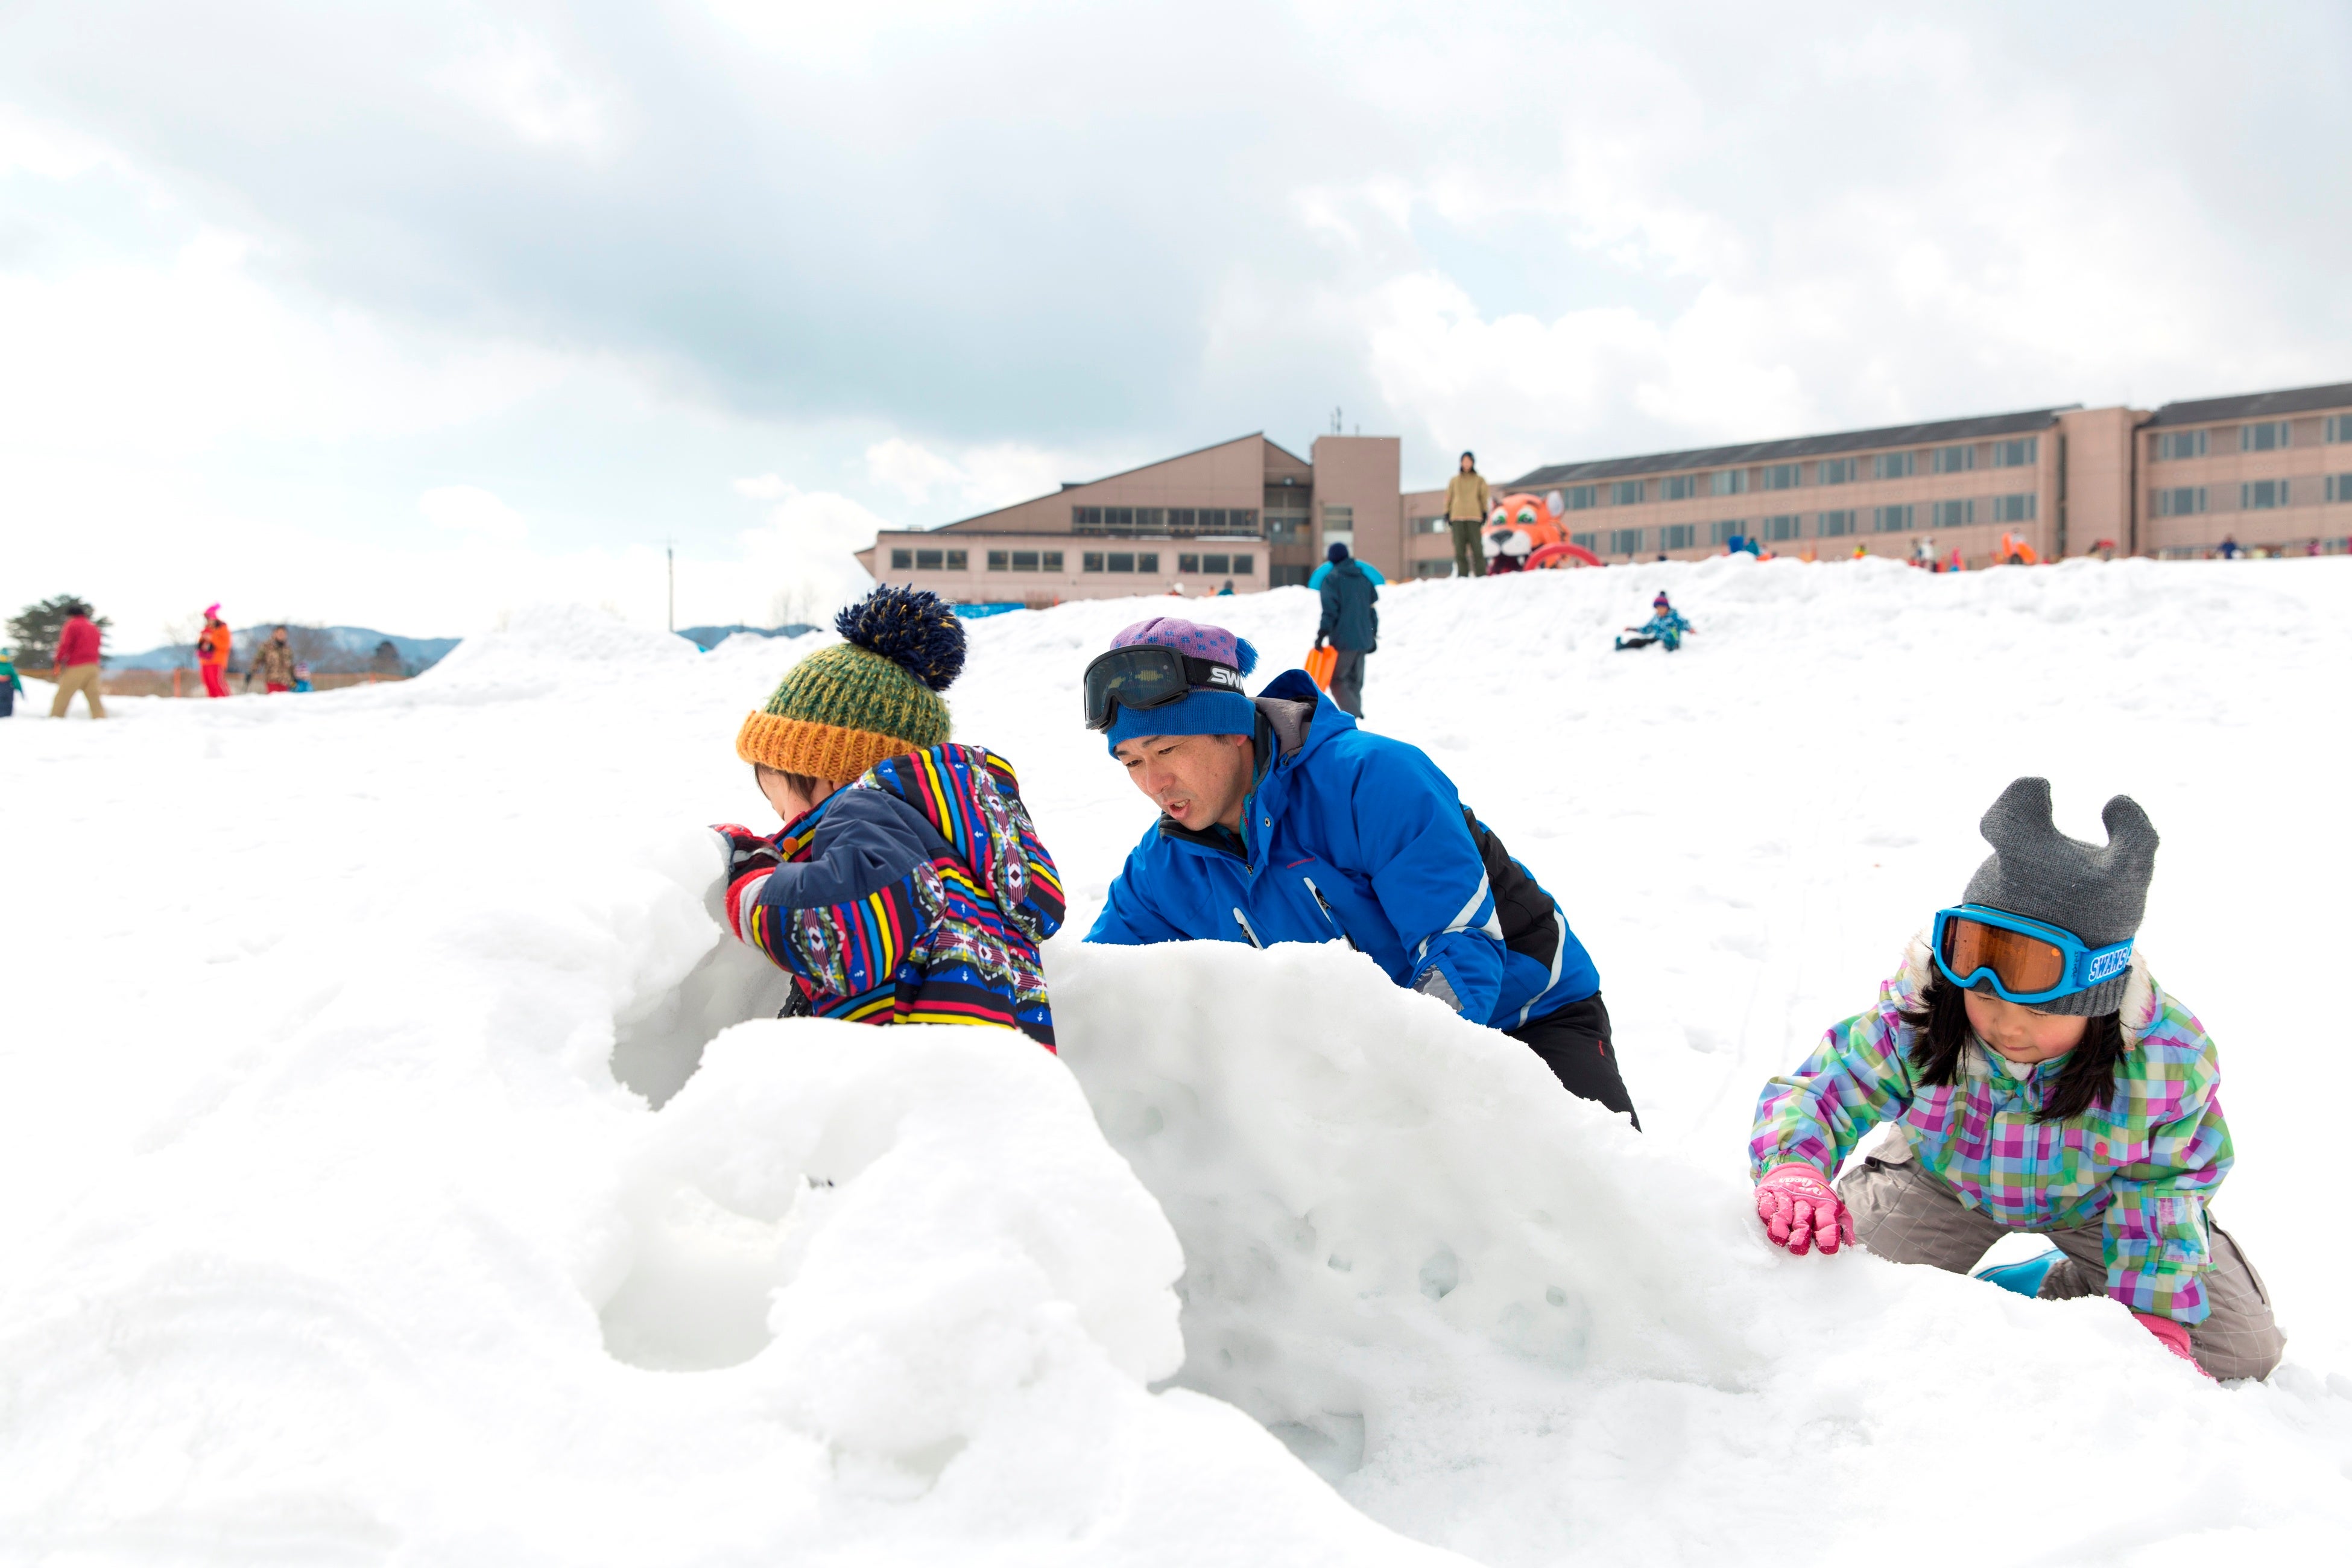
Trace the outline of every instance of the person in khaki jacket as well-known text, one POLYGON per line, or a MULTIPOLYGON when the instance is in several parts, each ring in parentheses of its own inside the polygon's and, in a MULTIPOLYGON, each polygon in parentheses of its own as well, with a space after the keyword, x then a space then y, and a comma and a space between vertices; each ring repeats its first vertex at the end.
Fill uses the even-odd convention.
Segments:
POLYGON ((1487 481, 1475 470, 1475 454, 1466 450, 1461 454, 1458 472, 1449 482, 1446 500, 1446 515, 1453 539, 1457 576, 1484 576, 1485 571, 1479 531, 1493 504, 1487 481))
POLYGON ((246 679, 246 685, 248 689, 257 677, 264 680, 267 693, 289 692, 294 689, 294 657, 288 640, 288 629, 281 626, 275 629, 270 638, 257 645, 246 679))

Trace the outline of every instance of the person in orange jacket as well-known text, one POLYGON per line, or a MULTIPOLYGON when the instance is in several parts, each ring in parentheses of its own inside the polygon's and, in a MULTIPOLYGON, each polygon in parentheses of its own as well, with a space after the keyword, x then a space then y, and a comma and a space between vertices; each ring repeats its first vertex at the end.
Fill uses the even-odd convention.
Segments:
POLYGON ((205 610, 205 626, 198 637, 195 646, 206 696, 210 698, 224 698, 230 695, 225 679, 233 643, 233 634, 219 616, 220 605, 216 603, 205 610))

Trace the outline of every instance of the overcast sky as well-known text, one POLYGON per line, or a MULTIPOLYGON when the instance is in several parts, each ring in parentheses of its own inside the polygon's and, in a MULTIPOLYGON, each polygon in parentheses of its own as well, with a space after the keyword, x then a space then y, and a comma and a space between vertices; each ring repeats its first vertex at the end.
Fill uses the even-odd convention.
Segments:
POLYGON ((2075 401, 2135 404, 2352 378, 2352 5, 2305 4, 1898 6, 891 4, 74 3, 0 7, 0 607, 72 590, 112 611, 126 649, 216 597, 236 623, 289 616, 452 635, 534 599, 585 599, 660 624, 665 540, 679 551, 679 623, 769 619, 847 593, 875 527, 933 523, 1258 428, 1298 452, 1331 422, 1403 437, 1408 484, 1438 482, 1465 445, 1499 479, 1542 462, 2075 401))

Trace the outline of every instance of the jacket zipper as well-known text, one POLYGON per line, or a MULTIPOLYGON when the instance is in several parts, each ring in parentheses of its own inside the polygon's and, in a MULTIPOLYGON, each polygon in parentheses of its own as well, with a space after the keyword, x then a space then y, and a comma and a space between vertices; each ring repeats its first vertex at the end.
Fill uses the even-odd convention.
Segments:
POLYGON ((1315 900, 1325 918, 1335 932, 1339 941, 1345 944, 1350 951, 1360 951, 1339 921, 1333 908, 1310 878, 1302 878, 1302 881, 1315 900))
POLYGON ((1263 949, 1264 945, 1259 939, 1241 909, 1236 905, 1231 911, 1247 939, 1254 947, 1263 949))

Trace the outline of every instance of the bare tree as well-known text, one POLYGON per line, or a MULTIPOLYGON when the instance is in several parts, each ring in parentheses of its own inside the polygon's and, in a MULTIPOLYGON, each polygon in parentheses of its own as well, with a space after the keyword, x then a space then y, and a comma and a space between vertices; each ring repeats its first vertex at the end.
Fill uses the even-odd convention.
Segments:
POLYGON ((832 602, 832 595, 813 584, 802 582, 779 589, 771 596, 771 626, 781 626, 794 625, 824 625, 835 606, 832 602))

